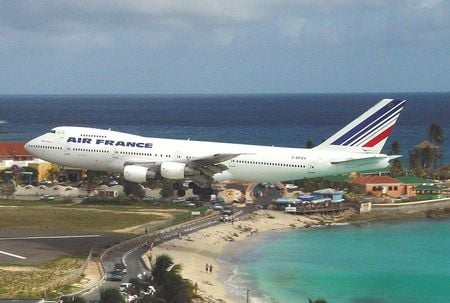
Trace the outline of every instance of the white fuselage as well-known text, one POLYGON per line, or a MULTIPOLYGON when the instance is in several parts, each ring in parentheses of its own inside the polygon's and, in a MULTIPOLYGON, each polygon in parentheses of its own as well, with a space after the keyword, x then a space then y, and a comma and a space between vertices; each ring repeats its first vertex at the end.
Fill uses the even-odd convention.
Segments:
POLYGON ((231 180, 257 182, 273 182, 302 179, 360 171, 385 168, 388 164, 389 159, 384 155, 380 154, 378 163, 359 164, 332 164, 333 161, 345 159, 363 159, 368 156, 363 153, 356 153, 344 151, 335 151, 316 149, 291 148, 236 144, 143 137, 115 131, 80 127, 58 127, 49 132, 30 141, 25 145, 28 151, 39 158, 60 165, 100 171, 118 172, 122 173, 127 162, 134 162, 138 161, 155 163, 172 162, 187 163, 198 158, 227 153, 240 155, 221 163, 229 168, 213 176, 215 181, 231 180))

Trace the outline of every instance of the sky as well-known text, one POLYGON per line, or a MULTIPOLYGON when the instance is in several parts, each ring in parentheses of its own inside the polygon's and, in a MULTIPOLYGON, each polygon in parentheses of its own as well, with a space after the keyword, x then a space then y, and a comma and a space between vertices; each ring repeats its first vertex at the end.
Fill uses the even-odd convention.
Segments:
POLYGON ((292 93, 377 92, 421 92, 450 91, 450 1, 446 0, 187 0, 150 0, 146 1, 88 0, 69 1, 61 0, 0 0, 0 94, 225 94, 292 93))

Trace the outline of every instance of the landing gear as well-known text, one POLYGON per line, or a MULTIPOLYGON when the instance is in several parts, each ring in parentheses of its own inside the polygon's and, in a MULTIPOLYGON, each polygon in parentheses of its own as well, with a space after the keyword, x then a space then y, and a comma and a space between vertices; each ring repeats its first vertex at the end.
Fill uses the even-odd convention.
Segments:
POLYGON ((174 183, 173 184, 173 190, 176 190, 177 191, 182 189, 183 187, 181 183, 177 182, 176 182, 174 183))
MULTIPOLYGON (((214 192, 212 188, 208 187, 201 187, 196 184, 193 181, 192 183, 192 188, 194 195, 199 195, 202 199, 207 200, 209 200, 211 196, 214 192)), ((191 184, 188 185, 191 187, 191 184)))
POLYGON ((177 192, 177 196, 180 197, 184 197, 186 193, 187 192, 183 189, 178 189, 177 192))

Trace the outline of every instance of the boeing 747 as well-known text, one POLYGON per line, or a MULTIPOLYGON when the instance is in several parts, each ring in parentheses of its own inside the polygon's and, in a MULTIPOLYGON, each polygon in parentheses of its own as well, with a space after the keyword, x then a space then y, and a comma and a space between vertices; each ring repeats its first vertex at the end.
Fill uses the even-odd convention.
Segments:
POLYGON ((318 146, 310 149, 251 145, 144 137, 116 131, 84 127, 60 126, 26 143, 25 147, 28 152, 41 159, 61 165, 91 170, 122 173, 126 180, 139 183, 153 179, 164 178, 181 181, 174 184, 181 197, 185 192, 180 183, 185 179, 194 180, 190 185, 195 194, 211 194, 210 184, 216 181, 231 180, 249 182, 274 182, 310 178, 386 168, 390 161, 401 156, 381 154, 381 150, 393 129, 406 100, 384 99, 378 103, 318 146))

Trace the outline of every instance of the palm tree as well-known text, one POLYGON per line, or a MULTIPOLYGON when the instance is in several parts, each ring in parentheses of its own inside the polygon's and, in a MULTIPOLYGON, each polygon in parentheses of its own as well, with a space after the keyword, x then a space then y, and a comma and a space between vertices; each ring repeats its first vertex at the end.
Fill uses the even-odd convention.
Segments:
POLYGON ((306 144, 306 148, 310 149, 315 147, 315 145, 313 141, 311 140, 307 140, 306 144))
MULTIPOLYGON (((403 174, 404 172, 404 170, 402 166, 402 161, 401 163, 400 159, 394 159, 391 164, 390 169, 392 176, 399 176, 403 174)), ((394 141, 391 145, 391 155, 398 155, 401 153, 400 149, 400 145, 398 141, 394 141)))
POLYGON ((431 142, 436 144, 438 145, 442 145, 445 141, 445 135, 441 126, 437 124, 433 123, 434 124, 431 124, 427 132, 428 133, 428 137, 431 142))
POLYGON ((191 302, 193 286, 188 281, 184 280, 180 274, 182 267, 180 264, 175 264, 170 256, 163 254, 164 255, 157 256, 155 260, 152 264, 152 275, 156 288, 156 297, 164 299, 166 302, 175 303, 191 302))

